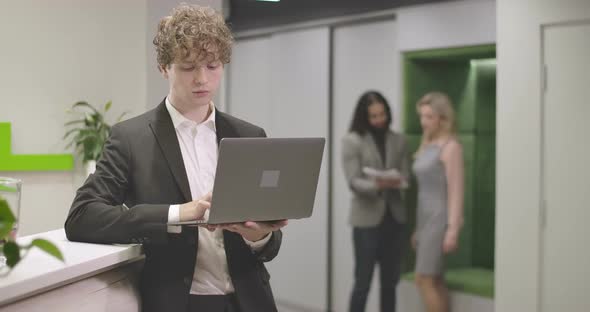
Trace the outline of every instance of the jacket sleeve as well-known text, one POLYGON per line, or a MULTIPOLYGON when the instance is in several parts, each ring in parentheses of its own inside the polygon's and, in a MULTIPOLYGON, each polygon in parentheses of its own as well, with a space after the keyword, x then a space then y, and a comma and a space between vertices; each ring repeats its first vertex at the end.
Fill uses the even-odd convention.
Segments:
POLYGON ((254 253, 256 257, 259 261, 266 262, 273 260, 278 254, 282 241, 282 232, 280 229, 273 232, 269 240, 263 248, 259 251, 254 253))
POLYGON ((131 207, 127 207, 124 203, 129 189, 131 173, 131 154, 125 133, 117 125, 112 128, 111 134, 105 145, 95 173, 90 175, 85 182, 78 190, 65 223, 65 230, 68 240, 93 243, 166 243, 168 238, 167 224, 169 205, 146 205, 142 204, 131 207))
POLYGON ((376 197, 380 196, 380 192, 374 181, 369 179, 362 174, 360 142, 356 139, 358 138, 348 135, 344 137, 342 144, 342 159, 343 167, 346 179, 351 190, 359 196, 368 197, 376 197))

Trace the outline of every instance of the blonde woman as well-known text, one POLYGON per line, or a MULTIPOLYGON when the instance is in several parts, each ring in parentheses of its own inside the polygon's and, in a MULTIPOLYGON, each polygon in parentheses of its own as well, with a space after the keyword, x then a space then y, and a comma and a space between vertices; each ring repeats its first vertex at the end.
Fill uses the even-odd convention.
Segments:
POLYGON ((463 202, 464 184, 463 177, 464 169, 463 164, 462 147, 455 134, 454 123, 454 114, 450 99, 447 95, 437 92, 432 92, 423 96, 417 103, 417 108, 423 133, 421 145, 415 155, 413 170, 417 179, 418 191, 416 230, 412 238, 412 243, 416 251, 416 283, 428 312, 444 312, 449 311, 449 300, 448 291, 444 282, 444 255, 454 251, 458 248, 459 233, 463 223, 463 202))

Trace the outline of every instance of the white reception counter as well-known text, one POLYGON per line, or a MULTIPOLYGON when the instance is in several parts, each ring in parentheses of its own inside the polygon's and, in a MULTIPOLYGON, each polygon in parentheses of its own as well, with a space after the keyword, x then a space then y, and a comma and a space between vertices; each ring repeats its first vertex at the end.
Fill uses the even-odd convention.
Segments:
POLYGON ((31 249, 24 259, 8 275, 0 277, 0 311, 139 311, 139 298, 136 278, 143 259, 141 245, 103 245, 71 242, 67 240, 63 229, 18 238, 19 243, 25 244, 38 237, 49 240, 58 246, 65 258, 65 264, 36 248, 31 249))

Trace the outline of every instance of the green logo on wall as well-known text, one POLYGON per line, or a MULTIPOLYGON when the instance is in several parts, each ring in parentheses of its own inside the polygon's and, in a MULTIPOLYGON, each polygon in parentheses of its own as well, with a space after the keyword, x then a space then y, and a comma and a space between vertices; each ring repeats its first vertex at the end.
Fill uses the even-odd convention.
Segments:
POLYGON ((73 156, 70 154, 36 154, 32 155, 28 154, 12 155, 11 150, 11 128, 10 123, 4 122, 0 122, 0 171, 44 171, 73 170, 73 156))

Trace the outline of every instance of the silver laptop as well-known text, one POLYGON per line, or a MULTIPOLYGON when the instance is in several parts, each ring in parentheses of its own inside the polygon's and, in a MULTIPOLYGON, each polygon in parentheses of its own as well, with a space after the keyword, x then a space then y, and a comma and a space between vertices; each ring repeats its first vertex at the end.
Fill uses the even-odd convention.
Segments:
POLYGON ((208 219, 192 221, 169 223, 171 225, 195 225, 232 223, 248 221, 272 221, 286 219, 298 219, 310 217, 312 214, 325 143, 325 138, 223 138, 220 143, 217 167, 208 219))

